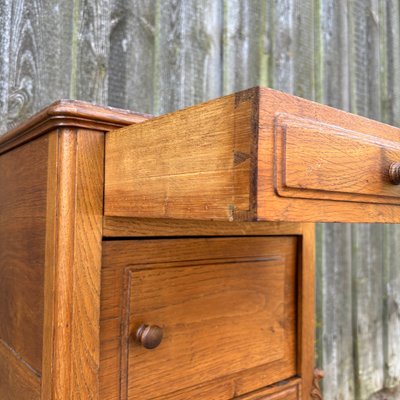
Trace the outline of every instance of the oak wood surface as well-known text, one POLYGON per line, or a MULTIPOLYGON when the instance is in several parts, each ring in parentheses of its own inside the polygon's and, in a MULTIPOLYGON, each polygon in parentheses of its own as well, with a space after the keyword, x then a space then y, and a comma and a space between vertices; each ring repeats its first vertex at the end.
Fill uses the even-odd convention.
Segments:
POLYGON ((46 299, 45 347, 44 352, 42 399, 98 399, 98 377, 100 341, 99 330, 100 294, 101 235, 102 213, 104 140, 102 132, 78 129, 63 129, 50 136, 57 156, 52 158, 55 163, 49 181, 56 182, 57 191, 51 191, 52 198, 48 199, 49 220, 48 224, 45 295, 46 299))
POLYGON ((307 399, 311 392, 314 375, 315 359, 315 258, 315 227, 313 223, 303 224, 303 233, 301 237, 301 244, 298 248, 298 267, 299 271, 298 275, 299 279, 298 286, 298 297, 297 301, 298 309, 298 367, 302 380, 302 398, 307 399))
POLYGON ((0 340, 0 398, 3 400, 40 400, 40 389, 41 383, 40 376, 27 364, 22 360, 18 354, 0 340))
POLYGON ((0 310, 0 341, 4 342, 40 376, 42 368, 42 350, 44 309, 44 271, 46 224, 46 202, 49 142, 48 138, 43 137, 0 157, 0 310))
POLYGON ((234 220, 251 220, 256 217, 252 198, 249 191, 255 189, 252 169, 255 160, 253 150, 256 143, 252 130, 252 119, 256 120, 256 110, 253 106, 254 92, 249 91, 249 96, 229 96, 165 116, 154 119, 154 123, 144 123, 136 127, 130 127, 107 134, 106 141, 105 215, 164 218, 234 220))
POLYGON ((107 131, 119 127, 144 121, 150 117, 149 115, 137 113, 120 109, 95 105, 81 101, 71 100, 59 100, 50 105, 6 133, 0 136, 0 154, 49 131, 54 129, 59 126, 94 129, 101 131, 107 131))
POLYGON ((397 186, 392 185, 388 178, 389 165, 400 156, 397 128, 266 88, 254 88, 132 126, 109 132, 106 139, 105 216, 115 216, 238 221, 260 220, 313 222, 322 221, 361 222, 399 222, 397 186), (283 113, 291 115, 278 117, 283 113))
POLYGON ((236 398, 238 400, 296 400, 301 399, 301 380, 298 378, 294 378, 281 382, 275 385, 270 386, 236 398))
POLYGON ((111 217, 103 217, 103 237, 137 237, 152 236, 156 237, 173 236, 221 236, 234 235, 238 236, 251 235, 291 235, 302 234, 303 228, 308 224, 279 222, 245 222, 203 221, 187 220, 139 218, 111 217))
POLYGON ((276 128, 276 184, 278 193, 284 197, 315 198, 342 201, 354 201, 399 204, 400 191, 398 185, 391 182, 390 175, 391 167, 400 156, 400 146, 397 141, 392 141, 346 129, 310 119, 296 117, 285 113, 277 116, 275 120, 276 128))
POLYGON ((184 239, 104 242, 102 290, 100 392, 104 399, 133 398, 159 398, 184 399, 189 395, 207 399, 212 387, 212 398, 228 399, 292 376, 296 373, 296 287, 296 238, 287 236, 276 238, 184 239), (144 349, 130 341, 129 336, 142 323, 159 324, 166 334, 160 346, 151 351, 144 349))

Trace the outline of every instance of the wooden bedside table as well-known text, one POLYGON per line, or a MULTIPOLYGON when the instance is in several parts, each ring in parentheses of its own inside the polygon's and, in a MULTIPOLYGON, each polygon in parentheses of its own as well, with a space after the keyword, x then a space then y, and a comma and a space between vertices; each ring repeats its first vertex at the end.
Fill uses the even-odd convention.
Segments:
POLYGON ((157 118, 75 101, 57 102, 0 138, 0 399, 226 399, 321 399, 318 387, 319 372, 314 375, 314 222, 399 222, 400 147, 396 128, 268 89, 255 88, 157 118))

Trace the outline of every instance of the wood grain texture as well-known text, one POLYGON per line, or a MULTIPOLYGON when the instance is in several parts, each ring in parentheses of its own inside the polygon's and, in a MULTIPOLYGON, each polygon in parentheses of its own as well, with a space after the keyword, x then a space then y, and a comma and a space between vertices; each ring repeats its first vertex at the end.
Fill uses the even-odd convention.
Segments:
MULTIPOLYGON (((358 360, 354 357, 352 324, 353 318, 352 303, 353 299, 352 286, 352 243, 351 226, 347 224, 322 224, 317 226, 316 246, 317 312, 317 344, 316 348, 317 360, 316 364, 324 369, 326 378, 322 382, 325 400, 331 400, 339 398, 355 398, 354 364, 358 360)), ((332 0, 321 2, 321 14, 320 23, 321 41, 319 51, 320 57, 318 61, 321 72, 320 81, 321 88, 316 99, 328 105, 348 111, 350 107, 350 94, 349 9, 349 2, 340 2, 332 0)))
POLYGON ((74 11, 73 21, 74 25, 74 29, 71 46, 72 50, 70 97, 85 100, 94 101, 99 104, 107 104, 108 69, 109 51, 110 51, 109 42, 111 26, 110 13, 110 0, 87 0, 83 2, 73 2, 74 11))
POLYGON ((154 112, 155 61, 157 56, 155 47, 159 32, 155 26, 158 13, 159 2, 143 0, 119 0, 111 2, 111 16, 110 51, 108 74, 108 104, 115 106, 148 113, 154 112))
POLYGON ((276 89, 310 99, 314 99, 315 81, 315 77, 314 73, 315 65, 315 51, 314 44, 315 36, 314 34, 315 2, 308 0, 273 0, 268 3, 270 9, 269 13, 270 33, 269 37, 271 49, 271 56, 269 59, 269 78, 270 86, 276 89))
POLYGON ((379 225, 365 227, 359 225, 352 227, 353 247, 353 261, 352 265, 353 283, 353 294, 355 298, 353 302, 353 312, 355 317, 353 322, 355 351, 357 356, 356 373, 357 388, 360 397, 373 394, 383 383, 383 365, 384 361, 383 344, 383 326, 379 321, 383 311, 383 302, 376 300, 382 298, 383 257, 382 246, 370 246, 369 243, 379 243, 383 237, 383 227, 379 225), (374 369, 379 364, 380 368, 374 369))
POLYGON ((284 381, 276 385, 271 386, 236 398, 238 400, 296 400, 301 398, 301 383, 299 378, 294 378, 284 381))
POLYGON ((400 304, 400 273, 397 266, 400 255, 400 246, 398 246, 400 239, 399 226, 392 226, 384 227, 382 248, 383 246, 383 282, 388 282, 383 287, 384 296, 383 313, 384 318, 383 331, 383 345, 385 361, 385 386, 390 387, 394 387, 399 384, 400 374, 399 350, 400 344, 398 339, 400 327, 400 317, 397 311, 400 304))
POLYGON ((303 228, 304 224, 298 223, 274 223, 252 222, 254 223, 238 222, 206 221, 206 223, 202 221, 154 219, 148 219, 117 217, 104 217, 103 222, 103 236, 108 237, 136 237, 151 236, 155 237, 172 236, 234 236, 257 235, 298 235, 303 233, 303 228))
POLYGON ((221 1, 205 0, 170 0, 166 2, 158 2, 156 14, 156 23, 157 37, 155 47, 156 54, 154 78, 154 114, 162 114, 212 98, 218 97, 221 93, 221 42, 222 26, 221 22, 222 12, 221 1))
POLYGON ((44 109, 0 137, 0 153, 6 152, 13 148, 59 127, 77 127, 107 131, 117 127, 128 125, 144 121, 151 116, 146 115, 110 107, 105 107, 95 106, 85 102, 70 100, 59 100, 44 109))
POLYGON ((46 265, 48 275, 46 281, 46 312, 48 316, 46 323, 45 361, 43 377, 42 399, 82 399, 97 399, 100 338, 99 332, 100 294, 101 235, 102 215, 104 142, 103 133, 96 131, 62 129, 52 140, 57 140, 57 167, 53 171, 57 176, 57 191, 53 200, 48 202, 48 207, 53 216, 48 225, 49 232, 47 245, 48 247, 46 265))
POLYGON ((0 2, 0 24, 2 28, 2 34, 0 37, 0 51, 2 55, 2 62, 0 65, 0 75, 3 79, 0 79, 0 114, 2 117, 0 120, 0 132, 5 132, 7 129, 7 118, 3 118, 7 115, 8 105, 9 81, 8 81, 10 66, 10 41, 11 25, 12 21, 11 16, 12 1, 10 0, 0 2))
MULTIPOLYGON (((383 261, 382 244, 372 246, 372 243, 380 243, 383 236, 382 226, 361 226, 352 226, 353 255, 352 253, 353 292, 355 296, 353 303, 353 315, 354 349, 357 361, 355 365, 356 395, 360 398, 367 398, 384 386, 383 325, 379 322, 383 307, 383 302, 375 299, 383 297, 383 286, 382 277, 383 261)), ((381 68, 383 67, 380 48, 380 32, 381 21, 378 1, 361 2, 355 1, 349 6, 350 70, 351 94, 350 111, 379 120, 382 116, 381 85, 381 68)))
POLYGON ((317 333, 317 365, 323 366, 327 378, 322 381, 325 398, 332 399, 338 396, 353 398, 355 389, 354 372, 353 344, 352 307, 353 298, 352 285, 352 250, 348 244, 352 243, 351 224, 321 224, 317 226, 316 269, 317 291, 316 295, 317 317, 316 321, 317 333))
POLYGON ((293 197, 312 198, 380 203, 398 204, 400 192, 391 179, 390 172, 391 165, 400 159, 400 147, 397 141, 389 141, 372 136, 363 134, 336 126, 318 122, 284 113, 276 117, 276 181, 278 193, 284 197, 293 197))
POLYGON ((3 90, 1 98, 1 133, 5 132, 23 121, 28 117, 57 99, 69 97, 69 84, 68 77, 71 67, 69 46, 72 34, 72 16, 71 7, 63 1, 43 0, 24 0, 10 1, 1 2, 6 8, 0 12, 4 19, 0 25, 5 28, 2 35, 4 46, 2 50, 2 59, 1 86, 3 90))
POLYGON ((256 99, 256 94, 253 90, 246 98, 246 92, 240 96, 229 96, 215 101, 191 108, 173 115, 156 118, 153 123, 111 132, 106 137, 106 147, 105 215, 165 218, 233 220, 252 220, 254 211, 249 191, 253 189, 252 173, 255 139, 252 132, 252 122, 255 117, 253 103, 256 99), (155 160, 153 151, 161 156, 155 160))
MULTIPOLYGON (((349 8, 353 2, 324 0, 313 2, 315 27, 310 19, 310 2, 296 0, 278 1, 231 0, 224 3, 225 11, 219 23, 225 26, 224 50, 222 58, 213 58, 214 62, 222 67, 209 86, 224 86, 225 93, 248 88, 246 81, 254 74, 261 76, 259 84, 268 85, 293 93, 298 85, 308 89, 300 93, 309 99, 315 91, 317 101, 347 110, 354 101, 355 91, 351 88, 356 76, 351 71, 357 63, 366 63, 367 57, 361 56, 358 60, 351 56, 350 47, 349 8), (297 50, 298 36, 305 38, 314 32, 315 53, 309 45, 297 50), (314 74, 302 67, 308 63, 315 64, 314 74), (258 59, 256 42, 260 45, 261 56, 268 59, 258 59), (260 31, 254 26, 260 14, 260 31), (294 12, 295 17, 287 18, 287 12, 294 12), (266 21, 261 20, 266 8, 266 21), (299 55, 309 60, 300 61, 299 55), (246 68, 251 68, 252 73, 246 72, 246 68)), ((0 14, 2 33, 0 37, 2 60, 0 64, 0 102, 2 131, 7 130, 7 124, 13 124, 26 118, 24 105, 16 118, 7 118, 8 94, 13 94, 12 83, 8 78, 21 63, 16 59, 31 52, 38 53, 37 44, 41 44, 40 57, 34 57, 39 63, 34 84, 37 95, 29 100, 32 104, 31 113, 59 98, 68 98, 76 84, 71 84, 72 68, 79 69, 83 60, 75 62, 82 41, 76 41, 85 3, 80 1, 75 14, 70 2, 55 0, 0 0, 0 14), (15 52, 17 34, 10 34, 22 26, 28 27, 31 18, 38 36, 24 35, 28 40, 15 52), (21 15, 22 8, 30 8, 31 12, 25 12, 25 21, 22 25, 14 16, 21 15), (70 52, 74 36, 74 52, 70 52), (39 18, 33 13, 39 10, 39 18)), ((122 12, 112 14, 111 25, 117 28, 112 31, 108 64, 108 87, 103 87, 108 93, 110 104, 130 108, 138 111, 151 112, 151 105, 160 103, 159 97, 167 92, 169 99, 175 99, 171 106, 165 101, 163 108, 172 110, 181 105, 178 96, 185 98, 193 91, 189 85, 180 86, 179 79, 170 79, 169 67, 174 61, 156 61, 165 70, 160 78, 153 67, 159 54, 157 48, 160 29, 159 12, 169 12, 170 1, 153 2, 129 0, 110 0, 109 7, 114 11, 116 3, 122 4, 122 12), (119 15, 122 19, 126 35, 118 42, 117 32, 121 25, 113 25, 119 15), (126 86, 123 104, 117 98, 126 86), (166 91, 155 90, 155 82, 166 91), (117 64, 124 73, 116 73, 117 64), (143 23, 137 23, 137 15, 143 23)), ((348 322, 355 318, 350 306, 352 301, 351 282, 347 279, 351 268, 352 242, 349 226, 323 226, 318 230, 327 233, 317 238, 324 253, 317 266, 324 274, 319 275, 318 288, 326 294, 316 303, 324 308, 324 317, 317 322, 324 330, 317 353, 324 354, 323 369, 327 371, 325 399, 344 398, 354 399, 353 363, 358 361, 352 350, 352 331, 348 322)), ((380 55, 380 91, 367 90, 368 96, 380 98, 381 120, 399 126, 399 103, 399 17, 397 0, 378 1, 380 12, 376 14, 376 2, 366 1, 360 14, 366 12, 372 22, 366 28, 372 32, 379 26, 380 55)), ((385 386, 392 386, 398 382, 399 351, 386 351, 398 343, 398 318, 392 315, 390 320, 383 316, 385 360, 385 386)), ((384 291, 387 300, 397 305, 398 289, 385 280, 384 291)), ((393 240, 391 249, 383 251, 388 254, 400 246, 394 226, 385 226, 393 240)), ((209 21, 202 14, 191 13, 192 23, 202 25, 209 21)), ((191 47, 191 38, 186 36, 188 59, 197 49, 191 47)), ((197 85, 208 79, 206 72, 198 80, 197 85)), ((190 73, 191 63, 185 63, 185 74, 190 73)), ((359 52, 368 51, 369 46, 361 45, 359 52)), ((397 264, 393 261, 390 274, 394 274, 397 264)), ((381 242, 367 244, 374 247, 384 246, 381 242)), ((27 68, 17 68, 25 77, 27 68)), ((172 32, 173 28, 164 27, 162 32, 172 32)), ((93 35, 93 42, 98 41, 101 35, 93 35)), ((362 24, 367 20, 362 17, 356 22, 362 24)), ((173 47, 175 42, 171 38, 168 42, 173 47)), ((174 58, 174 51, 169 51, 170 57, 174 58)), ((371 86, 376 85, 377 79, 373 79, 371 86)), ((370 263, 367 268, 376 268, 370 263)))
POLYGON ((40 378, 35 371, 22 360, 19 355, 1 341, 0 342, 0 398, 3 400, 13 400, 17 399, 30 400, 40 400, 40 378))
POLYGON ((302 381, 302 398, 308 399, 312 388, 313 374, 315 363, 315 339, 315 272, 314 268, 315 262, 315 228, 314 224, 303 224, 303 230, 302 241, 298 248, 298 253, 299 271, 298 275, 299 279, 298 306, 299 313, 298 320, 298 367, 302 381))
POLYGON ((0 341, 6 343, 37 375, 41 374, 43 329, 43 321, 44 315, 43 304, 45 244, 46 228, 46 202, 49 141, 45 136, 0 157, 0 274, 0 341))
MULTIPOLYGON (((273 129, 269 124, 270 118, 280 110, 279 104, 285 103, 285 112, 303 117, 312 116, 312 120, 339 126, 347 130, 356 130, 362 135, 372 134, 385 140, 391 138, 395 142, 397 134, 397 128, 386 125, 324 106, 309 102, 281 93, 262 88, 260 99, 260 130, 258 148, 258 194, 257 199, 259 220, 265 218, 274 220, 279 215, 287 220, 296 220, 296 214, 300 212, 302 221, 331 221, 354 222, 367 220, 371 222, 397 222, 397 216, 396 209, 383 204, 377 210, 373 204, 357 202, 357 195, 352 199, 356 202, 340 201, 301 200, 297 199, 274 198, 273 184, 268 185, 273 179, 273 170, 267 166, 273 164, 273 129), (340 216, 335 214, 335 206, 340 207, 340 216), (383 210, 388 213, 386 218, 382 214, 383 210), (368 212, 368 217, 364 216, 368 212)), ((321 163, 325 154, 321 154, 321 163)), ((318 162, 313 165, 318 169, 318 162)))
POLYGON ((35 100, 40 97, 41 78, 40 67, 43 59, 42 48, 39 43, 41 40, 41 30, 40 25, 41 5, 39 1, 33 0, 19 0, 14 2, 10 2, 10 12, 9 17, 12 21, 9 32, 9 39, 8 54, 5 55, 5 63, 13 63, 8 68, 8 76, 3 77, 8 81, 7 105, 4 108, 5 114, 1 117, 6 118, 6 127, 11 127, 28 116, 33 114, 35 110, 35 100))
POLYGON ((102 365, 100 377, 103 398, 118 398, 120 380, 121 398, 139 396, 149 398, 187 398, 191 396, 206 398, 211 384, 214 398, 230 398, 292 376, 296 373, 295 334, 296 238, 292 237, 267 238, 193 239, 145 241, 104 241, 102 296, 102 365), (163 341, 159 347, 151 351, 141 348, 128 338, 140 323, 159 324, 165 332, 163 341), (114 346, 121 346, 119 355, 114 346), (271 298, 267 293, 275 293, 271 298))
POLYGON ((259 85, 268 85, 268 60, 270 56, 270 47, 268 35, 270 26, 267 20, 269 9, 267 2, 258 0, 250 1, 230 0, 224 2, 224 26, 223 53, 224 57, 223 62, 223 92, 227 94, 259 85))
MULTIPOLYGON (((384 226, 384 240, 381 246, 383 246, 384 258, 383 266, 384 270, 384 278, 383 293, 384 297, 383 332, 383 342, 385 359, 384 364, 384 386, 390 388, 398 387, 400 383, 400 352, 398 348, 399 343, 398 338, 400 334, 400 315, 392 312, 400 304, 399 297, 400 289, 398 284, 399 280, 398 270, 394 258, 400 248, 399 226, 384 226)), ((387 122, 399 126, 399 111, 400 59, 399 52, 393 50, 399 46, 400 10, 398 2, 389 1, 380 3, 379 12, 380 23, 379 28, 381 71, 381 85, 382 113, 381 118, 387 122)), ((393 391, 392 397, 396 398, 396 389, 387 391, 386 397, 393 391)))
POLYGON ((216 220, 245 220, 294 221, 397 222, 397 187, 388 180, 389 165, 400 157, 397 141, 399 129, 266 88, 255 88, 148 121, 142 124, 110 132, 106 136, 105 215, 116 216, 216 220))

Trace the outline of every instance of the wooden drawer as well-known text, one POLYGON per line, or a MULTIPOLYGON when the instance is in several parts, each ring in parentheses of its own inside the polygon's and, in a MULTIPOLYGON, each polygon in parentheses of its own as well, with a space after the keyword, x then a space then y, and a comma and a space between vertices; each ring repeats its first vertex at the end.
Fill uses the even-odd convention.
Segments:
POLYGON ((279 382, 278 384, 270 386, 266 388, 261 389, 246 395, 241 396, 236 400, 298 400, 302 398, 301 391, 301 383, 299 378, 294 378, 287 381, 279 382))
POLYGON ((296 335, 297 318, 296 303, 297 283, 296 268, 297 237, 267 237, 104 241, 101 303, 101 365, 100 382, 102 399, 214 399, 230 399, 294 376, 297 372, 296 335), (161 344, 153 349, 145 349, 134 337, 141 324, 160 327, 164 333, 161 344))
POLYGON ((391 168, 392 164, 400 162, 400 129, 269 89, 255 88, 138 124, 108 133, 106 141, 105 215, 110 216, 242 221, 262 220, 277 221, 400 222, 400 187, 392 182, 400 179, 400 168, 391 168))

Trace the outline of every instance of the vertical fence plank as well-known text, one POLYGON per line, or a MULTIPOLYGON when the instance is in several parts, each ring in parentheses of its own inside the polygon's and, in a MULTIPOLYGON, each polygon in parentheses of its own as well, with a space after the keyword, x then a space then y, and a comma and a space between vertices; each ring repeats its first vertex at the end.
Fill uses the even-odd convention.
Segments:
POLYGON ((224 28, 223 91, 225 94, 246 89, 253 86, 262 85, 267 86, 268 82, 268 69, 269 43, 267 17, 267 4, 265 0, 224 0, 224 28))
POLYGON ((383 338, 382 313, 383 309, 382 296, 382 246, 383 230, 381 225, 357 225, 352 226, 353 244, 353 332, 355 344, 355 362, 356 396, 360 399, 365 399, 383 387, 383 338))
POLYGON ((72 14, 72 8, 70 4, 61 0, 24 0, 10 1, 0 1, 2 33, 0 40, 2 58, 1 63, 0 103, 1 133, 21 122, 35 112, 56 100, 69 97, 71 62, 72 14))
POLYGON ((36 111, 61 98, 69 98, 71 65, 71 46, 73 31, 73 8, 70 3, 62 0, 41 0, 41 13, 40 20, 41 42, 40 44, 41 48, 42 59, 39 66, 40 83, 40 97, 36 102, 34 107, 36 111))
MULTIPOLYGON (((351 226, 347 224, 320 224, 317 230, 317 322, 317 343, 318 365, 324 369, 327 378, 323 380, 324 396, 325 400, 350 399, 354 397, 354 379, 352 323, 352 286, 351 273, 352 269, 351 244, 351 226)), ((347 1, 321 0, 320 13, 322 57, 321 64, 321 101, 328 105, 347 110, 349 109, 349 88, 348 21, 347 1)))
MULTIPOLYGON (((400 225, 385 225, 384 230, 384 241, 383 245, 384 255, 384 283, 383 287, 384 295, 384 307, 383 316, 384 336, 385 378, 385 387, 390 388, 400 385, 400 270, 399 266, 400 254, 400 225)), ((382 86, 385 90, 382 94, 382 109, 385 122, 400 126, 400 8, 398 0, 380 0, 380 12, 382 21, 381 46, 381 57, 385 58, 385 66, 382 77, 382 86)))
POLYGON ((8 76, 7 122, 8 128, 14 126, 35 112, 35 103, 40 97, 41 77, 39 73, 39 65, 42 59, 41 49, 42 39, 40 33, 40 16, 42 12, 39 1, 31 0, 16 0, 12 2, 11 15, 11 28, 9 34, 9 60, 11 67, 8 76))
POLYGON ((272 54, 270 66, 270 78, 269 80, 274 88, 310 99, 314 99, 316 89, 315 74, 315 22, 317 18, 316 13, 315 0, 271 0, 268 3, 272 48, 272 54))
MULTIPOLYGON (((383 387, 383 370, 384 366, 383 349, 383 327, 382 322, 383 300, 383 242, 383 227, 379 225, 356 225, 352 227, 353 233, 353 331, 355 343, 355 359, 356 395, 361 399, 365 399, 383 387)), ((381 116, 380 92, 379 11, 376 0, 363 1, 356 0, 352 3, 350 12, 351 64, 350 76, 352 84, 351 111, 377 119, 381 116)))
POLYGON ((318 345, 317 350, 319 366, 323 367, 326 374, 326 378, 323 383, 324 395, 325 400, 338 399, 353 399, 354 389, 352 331, 352 307, 351 262, 351 230, 349 225, 335 224, 319 224, 317 230, 318 234, 317 251, 317 292, 318 322, 317 329, 318 345))
POLYGON ((289 93, 294 93, 293 73, 294 63, 293 57, 294 53, 293 48, 294 35, 293 26, 293 0, 272 0, 268 2, 269 11, 269 22, 271 26, 271 47, 272 53, 270 71, 270 81, 273 88, 289 93))
POLYGON ((309 99, 314 99, 316 86, 315 77, 315 62, 316 58, 315 49, 315 23, 317 10, 315 10, 315 0, 295 0, 293 3, 293 11, 292 24, 293 34, 291 39, 293 44, 292 47, 294 55, 293 74, 294 93, 298 96, 309 99))
POLYGON ((383 317, 385 333, 384 342, 385 370, 385 387, 392 388, 400 384, 400 290, 400 271, 399 267, 400 253, 400 230, 398 225, 390 225, 385 227, 384 238, 384 281, 385 303, 383 317))
POLYGON ((221 94, 221 17, 222 7, 220 1, 210 0, 170 0, 161 2, 162 9, 157 16, 157 30, 155 88, 155 112, 164 113, 211 98, 216 97, 221 94))
POLYGON ((81 1, 73 0, 74 14, 73 18, 74 28, 72 43, 72 60, 70 97, 95 102, 99 104, 107 104, 108 87, 108 62, 110 29, 110 0, 83 0, 81 1))
POLYGON ((141 0, 118 0, 113 3, 111 14, 111 26, 108 93, 109 104, 113 106, 131 109, 140 112, 153 113, 154 93, 153 83, 154 79, 154 65, 156 32, 155 22, 159 4, 155 1, 141 0))
POLYGON ((9 81, 9 77, 11 65, 10 54, 11 17, 12 0, 5 0, 0 2, 0 25, 2 29, 2 33, 0 36, 0 52, 1 56, 0 61, 0 134, 5 132, 7 130, 8 108, 9 81))

